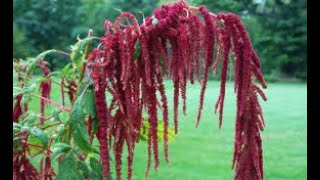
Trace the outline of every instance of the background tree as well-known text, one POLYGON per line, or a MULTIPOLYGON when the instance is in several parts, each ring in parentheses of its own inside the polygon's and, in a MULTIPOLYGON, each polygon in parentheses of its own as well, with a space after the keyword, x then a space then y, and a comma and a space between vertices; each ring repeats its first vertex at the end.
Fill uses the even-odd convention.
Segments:
POLYGON ((307 13, 306 6, 307 4, 305 0, 297 0, 293 1, 289 0, 268 0, 261 3, 260 7, 256 9, 255 15, 256 15, 263 31, 258 33, 262 35, 256 40, 256 46, 261 55, 264 66, 263 70, 267 73, 270 73, 274 70, 282 73, 287 76, 291 76, 303 79, 306 79, 307 75, 307 40, 307 23, 306 19, 307 13))
MULTIPOLYGON (((135 0, 131 1, 127 0, 57 0, 43 1, 27 0, 23 1, 19 0, 14 0, 14 47, 13 58, 23 58, 37 54, 46 49, 59 47, 66 51, 70 49, 71 40, 78 36, 85 37, 89 28, 94 29, 95 35, 102 36, 104 30, 103 23, 105 19, 113 20, 119 13, 115 8, 125 11, 133 12, 141 23, 142 16, 138 12, 140 9, 146 17, 152 13, 152 7, 160 6, 162 4, 176 2, 175 0, 135 0)), ((212 12, 233 12, 240 15, 244 23, 247 27, 253 43, 262 60, 263 68, 263 72, 271 77, 279 78, 282 77, 293 77, 302 79, 306 79, 306 60, 307 56, 306 49, 306 30, 306 0, 229 0, 221 1, 199 0, 189 0, 188 3, 197 6, 203 4, 212 12)), ((48 58, 52 68, 58 68, 67 63, 65 59, 60 59, 54 62, 48 58)))

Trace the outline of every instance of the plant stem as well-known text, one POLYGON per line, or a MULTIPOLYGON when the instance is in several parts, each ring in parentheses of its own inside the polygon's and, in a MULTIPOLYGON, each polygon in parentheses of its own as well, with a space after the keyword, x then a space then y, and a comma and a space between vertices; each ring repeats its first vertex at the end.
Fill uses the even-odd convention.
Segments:
POLYGON ((54 50, 59 54, 61 54, 66 56, 70 56, 70 54, 66 52, 59 50, 54 50))
POLYGON ((57 122, 59 123, 52 124, 42 128, 42 130, 44 130, 51 127, 58 125, 63 124, 62 122, 57 122))
POLYGON ((57 106, 57 107, 62 108, 60 109, 68 112, 71 112, 71 108, 66 107, 50 99, 40 96, 36 94, 31 94, 31 95, 39 98, 49 102, 50 103, 57 106))
MULTIPOLYGON (((83 59, 80 73, 78 85, 79 86, 83 79, 86 66, 86 61, 88 57, 89 51, 90 45, 91 47, 91 42, 90 42, 86 45, 85 50, 83 55, 83 59)), ((91 29, 89 29, 88 33, 88 37, 92 37, 93 35, 93 30, 91 29)))

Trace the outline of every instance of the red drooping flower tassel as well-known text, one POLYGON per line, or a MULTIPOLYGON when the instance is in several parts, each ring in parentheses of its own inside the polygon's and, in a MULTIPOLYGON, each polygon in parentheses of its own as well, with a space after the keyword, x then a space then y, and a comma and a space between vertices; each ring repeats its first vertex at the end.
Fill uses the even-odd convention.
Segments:
POLYGON ((19 95, 15 97, 16 101, 13 108, 13 122, 19 123, 17 122, 19 122, 19 118, 22 114, 23 113, 22 110, 21 105, 22 95, 19 95))
POLYGON ((200 6, 199 9, 200 12, 204 18, 205 22, 205 39, 204 43, 205 49, 205 54, 204 67, 205 65, 204 74, 204 78, 202 84, 200 96, 200 101, 196 125, 197 128, 198 126, 200 121, 203 105, 205 91, 208 78, 208 72, 209 68, 212 64, 214 48, 215 38, 215 33, 213 20, 209 12, 204 6, 200 6))
POLYGON ((45 105, 47 105, 47 101, 44 99, 50 99, 51 87, 51 80, 46 78, 49 78, 50 69, 46 66, 46 62, 44 60, 40 60, 39 63, 39 64, 41 68, 43 73, 43 77, 47 79, 46 80, 42 82, 41 81, 40 88, 41 96, 43 97, 40 102, 41 116, 40 120, 41 124, 43 124, 45 120, 45 105))

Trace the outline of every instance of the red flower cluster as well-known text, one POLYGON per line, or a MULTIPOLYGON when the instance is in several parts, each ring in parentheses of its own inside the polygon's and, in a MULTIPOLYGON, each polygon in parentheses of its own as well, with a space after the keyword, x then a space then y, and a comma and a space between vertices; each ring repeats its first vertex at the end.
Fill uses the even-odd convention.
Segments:
POLYGON ((13 122, 14 122, 18 123, 19 119, 19 118, 23 113, 21 106, 22 95, 20 95, 16 96, 16 102, 14 103, 13 110, 13 122))
POLYGON ((40 179, 39 173, 38 172, 35 167, 31 164, 25 153, 22 154, 18 153, 13 153, 13 180, 30 179, 40 179))
MULTIPOLYGON (((46 81, 41 82, 40 87, 41 96, 42 96, 40 104, 41 114, 41 124, 43 124, 45 120, 45 104, 46 106, 48 102, 44 99, 50 99, 51 87, 51 80, 49 79, 44 80, 46 81)), ((44 60, 40 60, 39 63, 39 64, 41 68, 43 73, 43 77, 45 78, 49 78, 50 69, 46 66, 46 62, 44 60)))
POLYGON ((121 13, 113 25, 110 21, 105 21, 106 35, 101 41, 101 45, 89 54, 87 71, 94 82, 96 106, 99 123, 97 135, 100 145, 101 160, 104 167, 103 176, 107 180, 110 171, 109 156, 109 151, 112 147, 115 158, 117 179, 121 179, 121 159, 124 143, 128 149, 128 179, 132 179, 132 162, 135 142, 139 141, 139 136, 142 125, 142 112, 146 110, 149 124, 148 141, 148 160, 146 178, 151 166, 152 154, 155 162, 154 168, 157 169, 159 164, 158 141, 157 133, 159 116, 158 108, 162 110, 162 117, 164 125, 164 148, 166 161, 169 162, 168 153, 168 103, 162 77, 165 75, 173 80, 174 88, 174 124, 175 132, 178 133, 178 121, 179 95, 183 101, 183 112, 186 113, 186 90, 187 80, 194 84, 195 75, 202 85, 201 89, 199 109, 196 126, 199 125, 206 87, 210 68, 215 69, 220 61, 220 56, 223 55, 221 75, 220 94, 215 107, 215 111, 219 110, 219 127, 221 127, 228 65, 229 61, 229 53, 235 52, 235 91, 237 95, 237 111, 234 161, 236 165, 236 172, 235 179, 262 179, 262 150, 259 129, 263 129, 262 111, 257 98, 257 93, 265 97, 262 90, 253 84, 253 76, 257 79, 265 89, 266 85, 260 70, 260 60, 251 45, 249 36, 239 17, 233 14, 222 14, 214 15, 203 6, 198 8, 190 7, 183 2, 177 2, 154 10, 154 16, 145 18, 143 24, 139 26, 138 22, 132 14, 127 12, 121 13), (214 62, 214 49, 216 42, 219 48, 214 62), (200 59, 202 53, 204 57, 203 72, 200 59), (194 11, 199 11, 202 17, 198 17, 194 11), (111 96, 107 98, 106 90, 111 96))
MULTIPOLYGON (((261 95, 264 101, 266 97, 261 89, 254 84, 253 77, 257 79, 264 89, 267 87, 260 70, 260 61, 256 53, 252 47, 250 38, 245 28, 240 19, 237 15, 231 13, 225 14, 221 13, 216 17, 219 19, 224 20, 225 27, 224 28, 228 34, 223 33, 222 38, 222 45, 225 57, 227 56, 230 48, 230 37, 232 41, 233 49, 235 56, 235 91, 237 95, 237 110, 234 154, 232 167, 236 166, 235 179, 263 179, 262 154, 262 147, 259 129, 263 130, 264 126, 264 122, 261 108, 257 97, 257 93, 261 95)), ((221 76, 221 92, 217 104, 220 104, 220 122, 221 122, 224 94, 227 61, 224 59, 221 76)))

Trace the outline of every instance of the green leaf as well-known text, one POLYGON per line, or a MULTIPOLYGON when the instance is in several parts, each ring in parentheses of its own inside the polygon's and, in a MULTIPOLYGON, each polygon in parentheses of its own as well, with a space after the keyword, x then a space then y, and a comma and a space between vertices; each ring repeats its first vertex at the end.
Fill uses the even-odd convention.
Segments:
POLYGON ((89 78, 85 77, 82 81, 79 87, 79 89, 77 95, 80 99, 81 97, 81 105, 85 114, 90 116, 93 120, 96 116, 95 98, 92 85, 93 83, 89 78))
POLYGON ((62 76, 69 74, 68 73, 72 68, 72 64, 70 63, 68 63, 68 64, 64 66, 60 72, 62 76))
POLYGON ((35 113, 33 112, 28 113, 28 116, 22 121, 22 125, 25 125, 30 126, 37 118, 35 113))
POLYGON ((23 95, 29 94, 35 91, 37 86, 36 87, 36 83, 31 83, 33 84, 28 85, 23 88, 17 87, 13 87, 13 98, 14 100, 17 96, 22 94, 23 95))
POLYGON ((22 125, 21 127, 21 125, 15 122, 13 122, 13 132, 14 134, 20 132, 21 130, 22 125))
POLYGON ((101 163, 96 159, 92 157, 90 159, 90 165, 91 169, 97 173, 98 174, 102 174, 103 172, 103 167, 101 163))
POLYGON ((24 97, 23 95, 20 103, 20 106, 24 106, 24 105, 29 103, 30 102, 32 98, 31 98, 30 94, 25 94, 24 97))
POLYGON ((40 141, 44 148, 47 147, 48 143, 48 138, 46 133, 41 129, 35 126, 31 128, 28 128, 27 130, 30 134, 31 135, 40 140, 40 141))
POLYGON ((83 172, 82 173, 85 177, 89 177, 90 175, 90 171, 87 164, 83 161, 78 161, 78 165, 77 163, 79 169, 83 172))
POLYGON ((19 95, 23 93, 23 89, 19 87, 13 87, 13 99, 14 99, 19 95))
POLYGON ((34 71, 37 64, 40 60, 44 59, 46 55, 57 52, 56 50, 47 50, 43 52, 38 55, 34 58, 30 58, 28 59, 29 63, 27 67, 26 74, 26 75, 30 74, 34 71))
POLYGON ((57 143, 53 145, 52 150, 53 152, 51 157, 52 159, 56 159, 57 157, 58 156, 63 153, 67 153, 71 150, 71 146, 67 144, 63 143, 57 143))
POLYGON ((77 168, 77 160, 72 151, 65 156, 61 162, 58 173, 55 179, 56 180, 74 180, 72 179, 79 180, 85 180, 85 179, 82 175, 81 171, 77 168))
POLYGON ((53 119, 55 121, 60 121, 60 115, 61 111, 60 113, 59 109, 55 108, 52 113, 53 119))
POLYGON ((137 40, 135 43, 134 48, 135 46, 135 51, 133 55, 133 57, 136 61, 137 60, 142 50, 142 48, 140 42, 137 40))
POLYGON ((70 55, 72 62, 77 66, 75 67, 80 68, 83 60, 83 56, 85 49, 86 45, 87 45, 92 42, 93 39, 95 39, 95 37, 87 37, 83 39, 81 39, 75 44, 71 46, 71 51, 70 55))
POLYGON ((96 133, 98 130, 98 125, 99 123, 97 118, 95 118, 93 119, 92 128, 92 133, 95 134, 96 134, 96 133))
MULTIPOLYGON (((147 141, 148 139, 148 134, 150 126, 149 127, 149 122, 147 120, 143 120, 143 126, 141 127, 140 134, 140 139, 144 141, 147 141)), ((164 126, 162 121, 158 121, 157 132, 157 137, 159 142, 163 141, 164 133, 164 126)), ((175 136, 174 130, 175 129, 168 127, 168 141, 170 141, 174 140, 175 136)))
POLYGON ((65 126, 66 128, 65 124, 60 124, 62 125, 58 125, 56 130, 58 131, 58 134, 53 135, 53 137, 56 143, 57 142, 66 142, 64 141, 68 136, 65 126))
POLYGON ((82 101, 82 96, 80 96, 76 101, 74 104, 72 111, 70 115, 69 122, 71 129, 72 134, 74 138, 75 144, 82 150, 88 153, 92 151, 92 149, 89 142, 89 138, 86 127, 85 120, 85 114, 84 114, 82 106, 81 107, 82 101))
POLYGON ((86 91, 83 96, 83 102, 84 112, 88 115, 93 119, 96 117, 96 111, 95 98, 93 90, 93 86, 90 85, 86 91))

